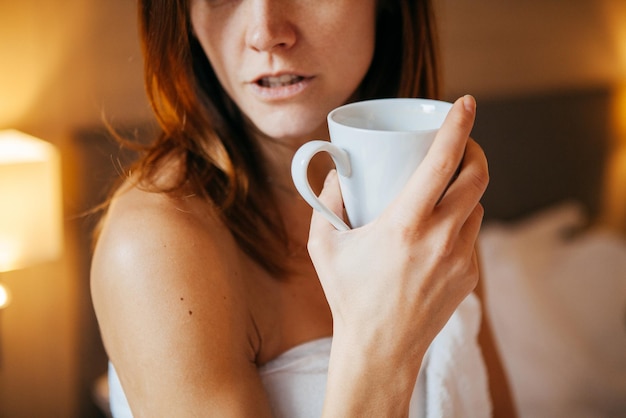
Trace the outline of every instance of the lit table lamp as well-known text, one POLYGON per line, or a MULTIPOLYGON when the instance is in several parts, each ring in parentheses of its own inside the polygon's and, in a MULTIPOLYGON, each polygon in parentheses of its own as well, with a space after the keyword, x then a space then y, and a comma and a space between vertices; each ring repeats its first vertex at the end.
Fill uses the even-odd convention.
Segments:
MULTIPOLYGON (((0 131, 0 277, 3 272, 14 270, 57 259, 63 252, 63 230, 61 192, 60 159, 59 151, 52 144, 14 130, 0 131)), ((0 309, 9 303, 9 291, 0 284, 0 309)))

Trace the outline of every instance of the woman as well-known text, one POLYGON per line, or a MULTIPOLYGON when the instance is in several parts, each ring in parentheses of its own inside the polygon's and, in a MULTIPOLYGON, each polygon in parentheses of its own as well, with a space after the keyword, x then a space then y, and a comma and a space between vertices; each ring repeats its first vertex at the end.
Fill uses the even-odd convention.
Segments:
MULTIPOLYGON (((99 230, 92 268, 92 298, 111 365, 112 408, 122 416, 126 397, 134 416, 269 416, 280 413, 295 416, 407 416, 419 371, 429 345, 464 298, 476 287, 478 272, 474 245, 482 217, 480 199, 488 180, 485 156, 469 137, 476 105, 470 96, 458 100, 427 157, 396 203, 372 224, 340 234, 310 209, 291 185, 289 170, 292 155, 301 144, 313 138, 328 138, 325 114, 343 103, 366 98, 436 96, 437 73, 431 9, 427 0, 140 0, 139 7, 148 94, 164 133, 146 152, 113 197, 99 230), (285 357, 311 350, 329 366, 310 371, 307 364, 294 372, 297 383, 300 375, 323 376, 304 385, 282 389, 285 378, 267 377, 285 357), (438 200, 465 153, 460 174, 437 206, 438 200)), ((341 198, 331 162, 316 158, 309 173, 326 204, 341 213, 341 198)))

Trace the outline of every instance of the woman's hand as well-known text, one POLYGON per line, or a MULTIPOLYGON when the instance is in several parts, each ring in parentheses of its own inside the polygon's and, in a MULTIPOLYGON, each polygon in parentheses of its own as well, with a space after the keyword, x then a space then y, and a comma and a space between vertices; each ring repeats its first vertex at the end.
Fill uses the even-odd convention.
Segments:
MULTIPOLYGON (((333 314, 334 328, 333 356, 343 358, 336 369, 345 369, 346 363, 361 358, 368 363, 366 373, 383 383, 388 379, 401 379, 407 387, 397 386, 400 399, 413 387, 425 351, 460 303, 477 286, 478 268, 475 246, 484 211, 479 201, 488 184, 488 171, 485 157, 479 146, 469 138, 475 115, 475 100, 467 95, 455 103, 427 155, 401 193, 377 220, 360 228, 342 232, 335 229, 319 214, 313 213, 309 240, 309 250, 333 314), (457 179, 447 188, 460 163, 461 169, 457 179)), ((341 217, 343 210, 337 177, 333 171, 327 179, 319 199, 341 217)), ((329 386, 333 385, 333 362, 332 357, 329 386)))

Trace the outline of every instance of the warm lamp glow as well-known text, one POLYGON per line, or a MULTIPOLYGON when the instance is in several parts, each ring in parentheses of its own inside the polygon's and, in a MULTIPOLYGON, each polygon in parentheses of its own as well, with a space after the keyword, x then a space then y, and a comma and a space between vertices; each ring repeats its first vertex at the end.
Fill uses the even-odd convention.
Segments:
POLYGON ((8 306, 10 302, 10 294, 7 288, 5 287, 0 283, 0 309, 2 309, 8 306))
POLYGON ((63 245, 61 190, 60 169, 60 155, 56 148, 51 144, 14 130, 0 131, 0 272, 12 270, 55 259, 61 256, 63 245))
POLYGON ((604 184, 602 218, 602 222, 609 227, 626 234, 626 84, 616 87, 612 107, 612 131, 613 141, 610 153, 607 161, 604 184))

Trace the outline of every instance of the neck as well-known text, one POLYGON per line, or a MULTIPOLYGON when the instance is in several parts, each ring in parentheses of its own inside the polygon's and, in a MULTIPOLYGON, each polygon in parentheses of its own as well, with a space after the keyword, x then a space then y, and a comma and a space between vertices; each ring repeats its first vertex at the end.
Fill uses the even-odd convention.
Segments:
MULTIPOLYGON (((305 136, 297 138, 280 139, 270 138, 263 136, 256 136, 264 163, 268 181, 273 189, 278 192, 277 197, 280 201, 282 195, 292 195, 290 197, 299 196, 291 179, 291 165, 293 157, 298 148, 305 143, 314 139, 328 140, 329 136, 325 122, 321 127, 305 136)), ((331 158, 323 152, 314 157, 311 161, 308 171, 308 175, 311 186, 316 193, 320 192, 324 181, 328 173, 334 166, 331 158)))
MULTIPOLYGON (((325 122, 322 128, 302 138, 292 138, 288 140, 263 137, 257 137, 266 171, 268 183, 276 203, 279 216, 286 229, 289 239, 290 252, 295 256, 306 255, 307 259, 306 244, 308 237, 312 209, 301 197, 294 186, 291 176, 291 163, 294 155, 298 148, 306 142, 315 139, 328 140, 328 132, 325 122)), ((324 180, 327 174, 334 166, 330 157, 323 152, 311 160, 309 168, 309 182, 317 195, 321 191, 324 180)))

